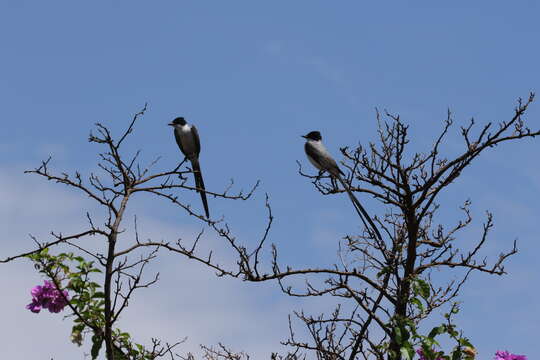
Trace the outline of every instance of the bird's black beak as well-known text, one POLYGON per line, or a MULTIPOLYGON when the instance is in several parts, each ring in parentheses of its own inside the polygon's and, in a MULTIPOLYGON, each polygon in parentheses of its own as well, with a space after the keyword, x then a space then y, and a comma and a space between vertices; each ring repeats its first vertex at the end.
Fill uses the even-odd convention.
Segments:
POLYGON ((301 135, 301 137, 306 139, 308 137, 305 135, 301 135))
POLYGON ((166 125, 170 126, 174 126, 174 123, 169 123, 166 125))

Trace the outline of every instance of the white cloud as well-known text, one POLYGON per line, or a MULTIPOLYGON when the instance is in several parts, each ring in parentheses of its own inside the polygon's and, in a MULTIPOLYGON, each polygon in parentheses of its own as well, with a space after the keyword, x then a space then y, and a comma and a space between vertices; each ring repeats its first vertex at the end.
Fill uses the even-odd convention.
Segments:
MULTIPOLYGON (((236 349, 250 352, 255 358, 264 357, 280 348, 279 341, 284 338, 287 330, 287 314, 292 309, 294 300, 281 295, 276 284, 248 284, 235 279, 220 279, 206 268, 183 257, 162 251, 146 273, 150 278, 154 272, 160 272, 160 282, 150 289, 144 289, 135 294, 120 322, 122 329, 131 333, 138 342, 148 343, 153 336, 171 342, 187 337, 188 341, 177 350, 181 352, 192 351, 199 352, 199 344, 213 345, 222 342, 236 349)), ((81 353, 90 351, 88 347, 79 348, 68 342, 71 324, 69 319, 62 321, 62 315, 43 312, 34 315, 23 307, 30 301, 29 289, 43 281, 28 261, 22 260, 0 266, 0 283, 7 291, 8 296, 3 296, 0 314, 3 320, 0 335, 5 340, 0 352, 0 357, 17 359, 36 358, 52 358, 56 360, 82 358, 81 353)), ((58 185, 36 181, 19 171, 8 170, 0 179, 1 196, 4 201, 0 205, 0 215, 10 222, 0 246, 3 257, 31 248, 33 243, 25 238, 28 232, 44 235, 50 230, 79 229, 84 223, 84 208, 76 194, 58 185)), ((180 236, 186 239, 193 237, 199 230, 195 227, 183 224, 175 225, 165 223, 144 213, 139 215, 139 228, 142 238, 173 241, 180 236)), ((209 235, 205 240, 219 251, 224 249, 223 240, 209 235)), ((222 259, 234 266, 233 257, 223 254, 222 259)), ((129 229, 121 239, 128 239, 132 234, 129 229)))
MULTIPOLYGON (((308 313, 331 312, 335 300, 329 298, 301 300, 289 298, 281 294, 276 284, 252 284, 233 279, 220 279, 205 267, 181 257, 162 251, 159 258, 149 268, 148 276, 160 271, 161 280, 155 287, 141 291, 135 295, 120 322, 122 329, 131 333, 137 342, 148 343, 152 336, 171 342, 188 337, 188 341, 179 348, 178 352, 199 351, 199 344, 212 345, 220 342, 252 354, 253 358, 267 358, 270 352, 281 349, 279 342, 287 336, 287 314, 303 307, 308 313)), ((486 356, 492 353, 495 345, 522 351, 530 343, 525 336, 520 343, 504 344, 505 339, 512 332, 534 333, 537 329, 538 308, 533 302, 538 275, 524 259, 537 252, 538 244, 522 242, 522 248, 527 250, 510 261, 509 276, 501 279, 485 276, 474 276, 464 290, 462 315, 458 324, 486 356)), ((60 185, 50 183, 31 175, 24 175, 21 168, 4 168, 0 173, 0 217, 3 221, 0 254, 4 257, 33 247, 26 234, 34 233, 44 240, 50 230, 74 231, 85 224, 84 212, 89 208, 96 210, 86 198, 60 185)), ((3 322, 0 332, 4 343, 0 350, 0 358, 15 359, 66 359, 83 358, 82 354, 89 351, 88 347, 78 348, 69 342, 71 320, 63 320, 61 315, 43 312, 35 316, 23 307, 30 301, 30 288, 42 281, 29 262, 22 260, 0 266, 0 283, 6 292, 1 301, 0 312, 3 322)), ((139 228, 142 238, 173 241, 180 236, 188 240, 198 233, 199 227, 182 222, 174 223, 162 220, 151 208, 135 205, 139 210, 139 228)), ((482 208, 496 206, 497 227, 494 231, 490 245, 486 249, 492 256, 499 252, 504 239, 498 231, 512 231, 512 223, 503 220, 512 216, 519 219, 520 224, 529 224, 535 213, 535 206, 524 207, 500 195, 489 204, 482 202, 482 208)), ((331 211, 319 214, 329 227, 314 227, 310 247, 328 250, 328 262, 335 258, 335 249, 339 236, 330 229, 336 217, 331 211)), ((225 251, 223 240, 214 236, 208 231, 203 246, 215 248, 224 263, 234 264, 234 258, 225 251)), ((132 230, 128 230, 121 239, 132 237, 132 230)), ((307 261, 312 254, 306 253, 300 261, 307 261)), ((292 284, 304 283, 301 278, 292 280, 292 284)), ((477 213, 476 221, 480 222, 481 214, 477 213)), ((303 329, 299 325, 296 330, 301 333, 303 329)), ((522 237, 531 236, 530 231, 522 237)))
POLYGON ((280 63, 298 65, 304 67, 334 85, 344 85, 346 78, 343 67, 336 64, 327 57, 314 54, 306 49, 301 50, 294 46, 285 42, 275 40, 271 40, 263 44, 261 48, 262 53, 280 62, 280 63))

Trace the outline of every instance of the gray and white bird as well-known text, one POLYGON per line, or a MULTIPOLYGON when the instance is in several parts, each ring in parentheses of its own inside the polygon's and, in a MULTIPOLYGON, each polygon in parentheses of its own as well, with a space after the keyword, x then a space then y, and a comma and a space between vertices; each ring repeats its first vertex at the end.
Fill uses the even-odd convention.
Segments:
POLYGON ((354 195, 342 177, 343 173, 322 142, 322 138, 319 131, 311 131, 307 135, 301 136, 307 140, 304 147, 308 160, 321 172, 328 172, 332 179, 337 179, 342 185, 347 192, 360 218, 370 233, 375 236, 372 232, 372 229, 379 240, 383 240, 380 233, 368 214, 359 201, 354 195), (366 224, 366 220, 370 225, 366 224))
POLYGON ((200 141, 197 129, 194 125, 188 124, 183 117, 177 117, 170 123, 168 125, 173 127, 176 141, 180 149, 184 155, 191 163, 195 181, 195 185, 201 197, 207 219, 209 217, 209 212, 205 189, 203 178, 199 163, 200 145, 200 141))

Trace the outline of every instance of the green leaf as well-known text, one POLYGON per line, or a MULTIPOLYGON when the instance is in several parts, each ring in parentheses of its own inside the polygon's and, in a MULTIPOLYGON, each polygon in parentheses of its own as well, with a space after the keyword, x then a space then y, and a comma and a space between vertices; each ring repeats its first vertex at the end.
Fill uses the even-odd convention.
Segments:
POLYGON ((117 360, 128 360, 127 356, 121 351, 115 347, 114 348, 113 350, 114 354, 114 359, 117 360))
POLYGON ((422 342, 422 346, 424 346, 424 345, 430 348, 430 349, 436 346, 440 346, 440 345, 434 338, 426 337, 422 342))
POLYGON ((425 281, 421 279, 416 279, 416 282, 418 287, 419 295, 425 299, 428 299, 430 295, 430 288, 429 284, 425 281))
POLYGON ((103 340, 103 338, 97 335, 93 335, 92 338, 93 345, 92 346, 91 351, 91 355, 93 360, 97 359, 100 350, 102 346, 103 340))
POLYGON ((376 276, 378 277, 376 278, 379 278, 384 275, 390 272, 390 267, 383 267, 383 269, 380 269, 382 270, 378 272, 376 276))
POLYGON ((435 327, 431 330, 428 336, 430 338, 434 338, 438 335, 442 334, 445 332, 445 328, 442 324, 441 326, 435 327))
POLYGON ((413 298, 412 300, 411 298, 411 303, 415 305, 423 314, 424 311, 424 307, 421 301, 417 298, 413 298))
POLYGON ((74 325, 72 328, 72 332, 76 332, 77 331, 82 332, 84 329, 85 328, 85 324, 83 323, 79 323, 82 321, 79 319, 75 319, 78 320, 79 324, 74 325))
POLYGON ((460 349, 457 349, 453 352, 452 356, 452 360, 461 360, 462 357, 462 353, 460 349))
POLYGON ((402 359, 406 360, 410 360, 412 359, 414 355, 414 351, 411 352, 412 349, 411 349, 407 347, 401 347, 400 350, 401 356, 402 354, 402 359))
POLYGON ((395 337, 395 341, 399 344, 401 345, 403 341, 402 331, 400 327, 395 327, 394 329, 395 337))
POLYGON ((93 298, 104 298, 105 296, 104 292, 97 292, 93 294, 92 297, 93 298))
POLYGON ((444 356, 444 352, 442 351, 437 351, 439 352, 435 352, 435 354, 434 358, 436 359, 443 358, 444 356))
POLYGON ((451 334, 449 335, 455 338, 459 336, 459 332, 456 330, 455 329, 453 325, 452 327, 449 327, 448 331, 447 329, 448 334, 451 334))
POLYGON ((467 338, 463 338, 459 339, 459 341, 460 345, 464 346, 468 346, 469 347, 474 348, 474 347, 469 341, 467 338))

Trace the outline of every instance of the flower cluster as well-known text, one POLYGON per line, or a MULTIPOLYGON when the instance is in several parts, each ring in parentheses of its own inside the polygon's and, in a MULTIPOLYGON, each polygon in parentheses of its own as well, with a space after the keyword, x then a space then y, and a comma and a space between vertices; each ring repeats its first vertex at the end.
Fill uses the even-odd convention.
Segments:
POLYGON ((527 360, 527 357, 524 355, 520 355, 512 354, 507 351, 497 351, 495 355, 494 360, 527 360))
POLYGON ((52 281, 45 280, 43 286, 38 285, 31 290, 32 302, 25 307, 34 313, 39 313, 42 308, 47 309, 52 313, 57 313, 63 310, 66 305, 69 298, 68 292, 65 290, 61 292, 52 281))

